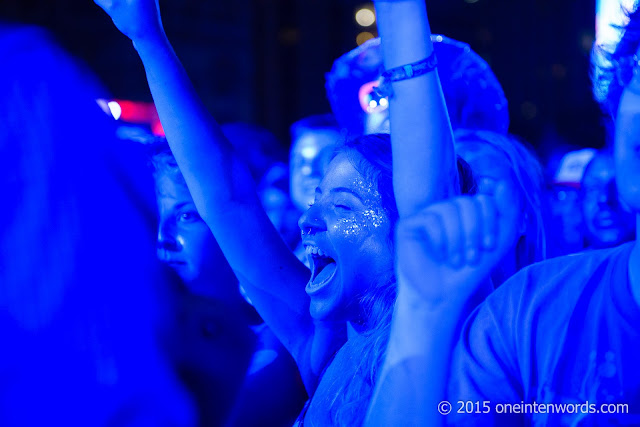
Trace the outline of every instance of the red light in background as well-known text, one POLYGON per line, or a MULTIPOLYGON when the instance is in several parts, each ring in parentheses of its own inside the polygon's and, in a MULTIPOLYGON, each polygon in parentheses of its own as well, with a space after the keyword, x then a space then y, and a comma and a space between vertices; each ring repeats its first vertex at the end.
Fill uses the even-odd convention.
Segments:
POLYGON ((112 100, 119 104, 122 111, 119 120, 125 122, 137 124, 145 124, 150 126, 152 133, 157 136, 165 136, 165 134, 159 119, 157 111, 153 103, 124 100, 112 100))

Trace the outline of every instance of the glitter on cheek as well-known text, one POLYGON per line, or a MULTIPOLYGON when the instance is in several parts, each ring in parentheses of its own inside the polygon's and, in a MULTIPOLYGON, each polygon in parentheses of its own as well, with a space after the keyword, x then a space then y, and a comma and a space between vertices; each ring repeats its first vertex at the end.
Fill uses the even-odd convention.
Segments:
POLYGON ((377 210, 369 209, 363 213, 364 221, 369 224, 375 228, 377 228, 383 225, 387 218, 386 215, 377 210))
POLYGON ((376 229, 388 222, 387 215, 380 209, 368 209, 364 211, 356 213, 355 215, 349 218, 342 218, 334 225, 334 229, 348 239, 348 241, 353 242, 372 232, 373 229, 376 229))

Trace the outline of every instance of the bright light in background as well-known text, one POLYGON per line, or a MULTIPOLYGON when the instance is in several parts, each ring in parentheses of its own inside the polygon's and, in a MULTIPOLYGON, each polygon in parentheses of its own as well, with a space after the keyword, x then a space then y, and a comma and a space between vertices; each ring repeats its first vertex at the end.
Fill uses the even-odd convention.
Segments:
POLYGON ((358 34, 356 38, 356 41, 358 45, 361 45, 367 41, 374 38, 374 36, 372 33, 368 32, 362 32, 358 34))
POLYGON ((301 151, 301 155, 306 159, 313 159, 318 153, 318 149, 316 146, 308 145, 310 146, 305 146, 301 151))
POLYGON ((616 45, 620 40, 622 33, 616 29, 611 25, 624 25, 628 22, 628 18, 622 9, 635 10, 634 6, 635 0, 597 0, 596 7, 596 43, 600 45, 616 45))
POLYGON ((376 19, 374 13, 371 9, 367 8, 360 8, 356 13, 355 17, 356 21, 359 25, 364 27, 368 27, 374 24, 376 19))
POLYGON ((122 112, 122 109, 118 102, 114 101, 110 101, 107 105, 108 105, 110 111, 115 120, 119 120, 121 116, 122 112))

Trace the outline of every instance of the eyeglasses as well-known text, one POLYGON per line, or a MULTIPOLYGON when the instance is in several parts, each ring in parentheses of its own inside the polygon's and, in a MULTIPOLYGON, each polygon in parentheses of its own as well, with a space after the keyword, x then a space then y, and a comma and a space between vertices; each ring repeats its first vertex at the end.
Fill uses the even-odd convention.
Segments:
POLYGON ((378 87, 380 83, 379 79, 362 85, 359 90, 359 99, 360 105, 363 111, 368 114, 378 113, 386 110, 389 106, 389 101, 387 97, 381 97, 375 92, 374 88, 378 87))

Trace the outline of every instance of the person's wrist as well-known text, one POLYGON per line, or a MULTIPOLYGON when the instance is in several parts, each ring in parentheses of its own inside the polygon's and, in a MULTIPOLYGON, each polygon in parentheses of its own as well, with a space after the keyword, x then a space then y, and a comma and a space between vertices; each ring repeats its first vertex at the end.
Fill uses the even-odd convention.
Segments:
POLYGON ((152 31, 148 31, 144 33, 131 38, 131 39, 136 50, 144 50, 152 47, 156 47, 160 45, 168 43, 168 40, 162 28, 159 28, 152 31))
MULTIPOLYGON (((422 289, 416 289, 413 283, 409 283, 400 276, 398 282, 398 293, 397 302, 398 308, 417 316, 428 318, 428 317, 439 316, 443 313, 455 314, 463 312, 472 295, 464 295, 460 292, 453 295, 448 295, 444 292, 439 292, 435 289, 427 295, 422 289)), ((439 287, 439 283, 433 283, 432 286, 439 287)))

